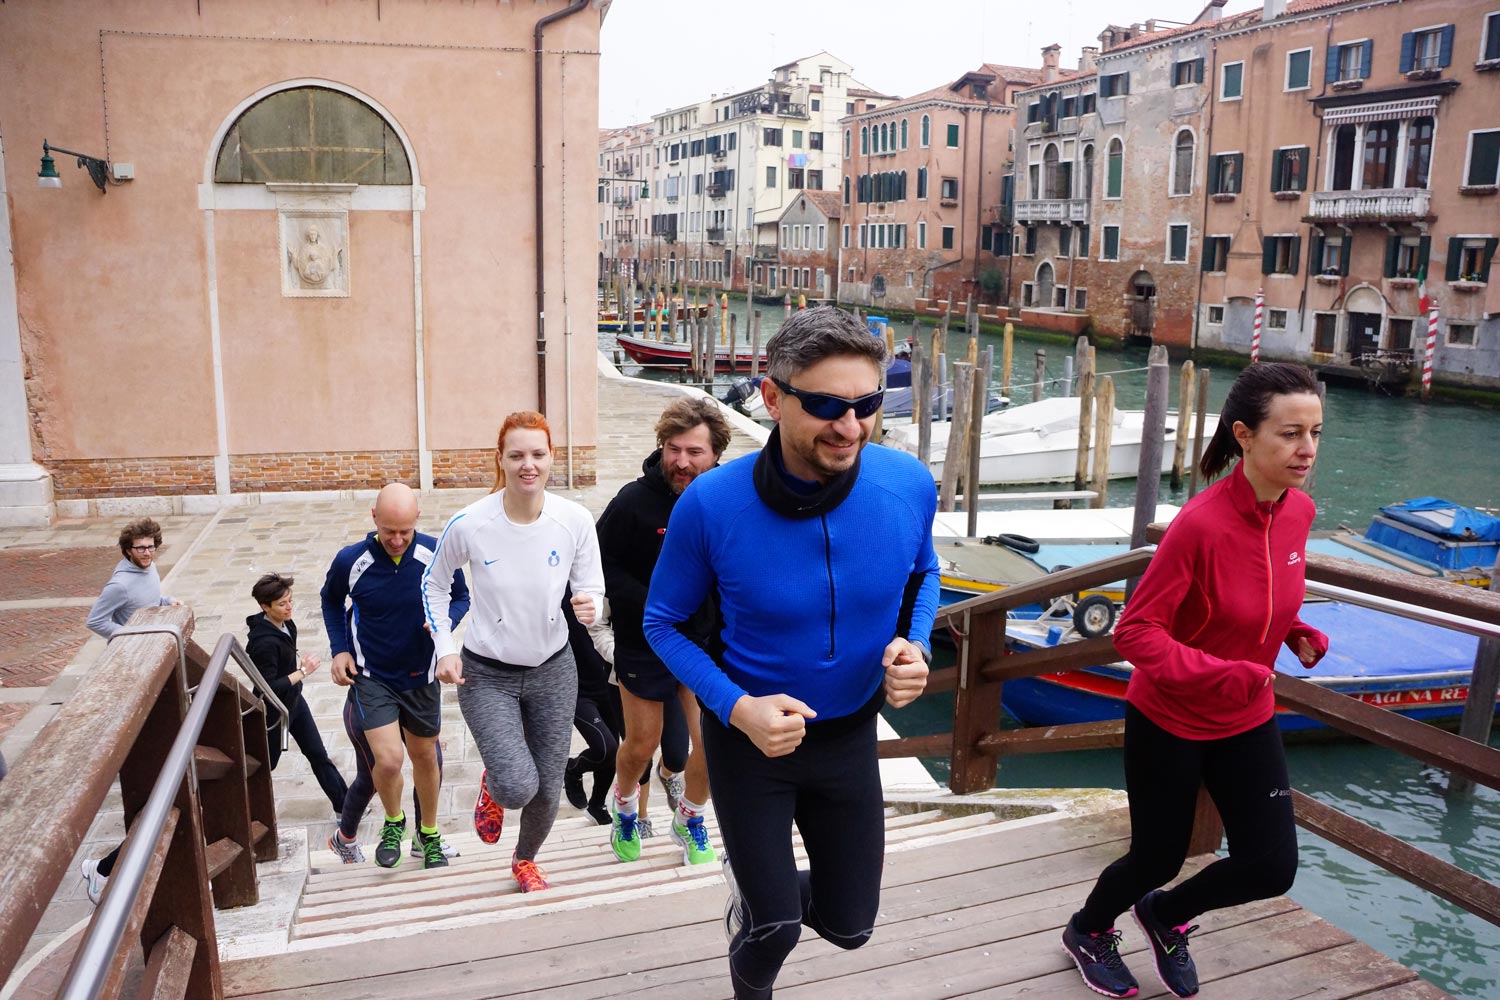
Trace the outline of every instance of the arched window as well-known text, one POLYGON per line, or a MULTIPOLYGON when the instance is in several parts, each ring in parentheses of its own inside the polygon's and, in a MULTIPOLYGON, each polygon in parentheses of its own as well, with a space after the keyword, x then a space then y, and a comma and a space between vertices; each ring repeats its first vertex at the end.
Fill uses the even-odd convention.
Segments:
POLYGON ((927 167, 920 167, 917 173, 917 185, 916 198, 924 201, 927 197, 927 167))
POLYGON ((1171 195, 1186 195, 1191 193, 1195 146, 1194 136, 1190 130, 1183 129, 1178 132, 1174 142, 1170 188, 1171 195))
POLYGON ((900 124, 900 149, 905 151, 908 147, 908 120, 903 118, 900 124))
POLYGON ((1055 144, 1048 144, 1043 154, 1043 184, 1041 197, 1045 199, 1053 199, 1067 196, 1058 192, 1058 151, 1055 144))
POLYGON ((869 155, 869 130, 867 126, 862 126, 861 131, 861 155, 869 155))
POLYGON ((880 127, 881 149, 884 153, 890 150, 890 145, 889 126, 883 122, 880 127))
POLYGON ((906 200, 907 194, 907 172, 904 170, 899 173, 897 192, 897 199, 902 201, 906 200))
POLYGON ((843 202, 846 206, 850 204, 851 188, 850 179, 846 176, 843 181, 843 202))
POLYGON ((1108 148, 1105 198, 1118 198, 1122 197, 1123 177, 1123 142, 1118 138, 1114 138, 1108 148))
POLYGON ((920 147, 925 148, 930 145, 930 116, 924 114, 920 120, 920 147))
POLYGON ((1092 196, 1092 180, 1094 164, 1094 149, 1093 144, 1084 145, 1082 159, 1081 198, 1088 201, 1092 196))
POLYGON ((352 183, 366 185, 411 185, 411 171, 402 142, 390 125, 372 108, 348 94, 322 87, 304 87, 274 93, 250 106, 230 128, 217 154, 214 175, 215 183, 352 183))
POLYGON ((851 130, 846 129, 843 136, 843 155, 846 159, 850 157, 851 153, 851 130))

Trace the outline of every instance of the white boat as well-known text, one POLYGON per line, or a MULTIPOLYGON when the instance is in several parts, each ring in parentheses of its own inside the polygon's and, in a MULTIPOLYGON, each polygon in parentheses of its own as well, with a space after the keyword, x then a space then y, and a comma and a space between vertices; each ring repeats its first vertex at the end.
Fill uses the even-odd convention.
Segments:
MULTIPOLYGON (((1073 397, 1056 397, 1029 404, 1008 407, 984 418, 981 445, 979 480, 986 484, 1038 483, 1071 481, 1074 477, 1078 444, 1079 399, 1073 397)), ((1138 473, 1144 416, 1144 410, 1115 410, 1108 467, 1108 478, 1133 478, 1138 473)), ((932 425, 932 471, 935 478, 941 480, 951 423, 932 425)), ((883 444, 915 454, 917 450, 917 429, 914 425, 889 429, 883 444)), ((1160 471, 1170 472, 1176 437, 1176 413, 1168 412, 1160 471)), ((1204 446, 1217 428, 1217 415, 1206 417, 1204 446)))

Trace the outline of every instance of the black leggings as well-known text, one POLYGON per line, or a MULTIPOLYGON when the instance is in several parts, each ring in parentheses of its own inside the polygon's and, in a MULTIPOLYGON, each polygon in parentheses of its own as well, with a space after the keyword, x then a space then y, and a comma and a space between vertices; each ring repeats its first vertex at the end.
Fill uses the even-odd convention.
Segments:
MULTIPOLYGON (((607 794, 615 778, 615 756, 624 731, 619 688, 610 684, 603 704, 580 694, 575 707, 574 727, 588 745, 571 761, 570 768, 576 773, 593 773, 590 805, 602 808, 607 794)), ((663 722, 660 745, 662 766, 668 771, 679 774, 685 769, 690 740, 685 715, 679 700, 675 697, 663 702, 663 722)), ((648 762, 637 784, 647 784, 652 776, 652 761, 648 762)))
POLYGON ((877 762, 875 718, 867 719, 846 733, 810 736, 790 755, 767 759, 742 732, 725 727, 710 711, 702 711, 702 733, 721 836, 743 901, 742 925, 729 946, 730 969, 736 1000, 769 998, 779 969, 798 941, 803 923, 841 949, 857 948, 869 938, 877 916, 884 849, 883 799, 877 762), (792 829, 794 822, 808 853, 808 870, 799 871, 793 854, 792 829))
MULTIPOLYGON (((336 814, 341 814, 348 789, 344 778, 330 759, 313 716, 299 690, 288 705, 290 734, 307 760, 316 779, 336 814)), ((278 734, 273 731, 268 733, 271 770, 275 769, 283 752, 278 734)), ((268 712, 267 726, 274 726, 280 714, 272 707, 268 712)))
POLYGON ((1274 719, 1243 733, 1222 739, 1189 740, 1167 733, 1132 705, 1127 704, 1124 739, 1124 765, 1131 823, 1131 850, 1104 870, 1073 923, 1078 931, 1097 934, 1113 927, 1115 919, 1148 892, 1175 878, 1186 858, 1200 783, 1209 792, 1224 822, 1229 853, 1156 899, 1156 916, 1173 927, 1185 924, 1204 912, 1285 894, 1294 882, 1298 859, 1292 802, 1281 735, 1274 719))
MULTIPOLYGON (((346 839, 354 839, 366 810, 376 793, 373 777, 374 753, 357 719, 355 701, 347 697, 342 715, 345 731, 355 749, 356 773, 353 783, 349 786, 341 816, 340 829, 346 839)), ((420 829, 422 824, 422 811, 414 780, 412 791, 414 829, 420 829)), ((442 779, 443 755, 441 738, 435 744, 437 756, 440 788, 442 779)), ((406 730, 400 729, 401 737, 405 743, 406 730)))

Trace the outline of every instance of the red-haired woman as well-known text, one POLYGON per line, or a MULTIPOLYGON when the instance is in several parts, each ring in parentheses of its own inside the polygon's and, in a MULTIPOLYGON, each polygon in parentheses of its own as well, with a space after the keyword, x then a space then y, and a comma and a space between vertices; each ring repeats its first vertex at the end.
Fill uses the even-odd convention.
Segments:
POLYGON ((498 841, 505 809, 522 809, 512 872, 523 893, 548 888, 544 872, 533 862, 556 817, 570 742, 578 681, 562 604, 565 587, 572 586, 571 604, 580 623, 592 623, 605 589, 593 519, 583 506, 545 491, 553 456, 549 427, 540 413, 523 411, 510 414, 500 428, 496 454, 496 482, 493 492, 450 518, 423 579, 424 611, 436 645, 438 679, 458 685, 458 703, 486 767, 475 808, 475 830, 486 844, 498 841), (468 561, 472 610, 462 650, 455 648, 447 612, 452 574, 468 561))

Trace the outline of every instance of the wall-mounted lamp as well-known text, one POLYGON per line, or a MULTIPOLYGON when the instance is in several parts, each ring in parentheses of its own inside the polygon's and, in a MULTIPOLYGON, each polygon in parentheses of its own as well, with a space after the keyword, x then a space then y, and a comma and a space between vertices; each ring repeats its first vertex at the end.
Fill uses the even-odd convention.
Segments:
POLYGON ((51 154, 55 152, 77 157, 77 166, 87 170, 91 178, 102 193, 106 193, 106 184, 108 165, 107 160, 52 146, 44 140, 43 152, 38 177, 38 188, 62 188, 62 181, 51 154))

